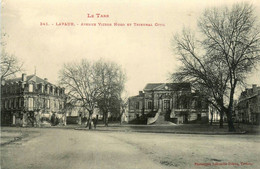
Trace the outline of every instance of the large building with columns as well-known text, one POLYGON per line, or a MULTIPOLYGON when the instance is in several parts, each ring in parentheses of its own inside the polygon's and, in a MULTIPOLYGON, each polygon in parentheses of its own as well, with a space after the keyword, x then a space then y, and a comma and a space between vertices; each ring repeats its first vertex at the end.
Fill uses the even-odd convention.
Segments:
POLYGON ((143 90, 139 92, 139 95, 130 97, 128 100, 127 121, 131 122, 132 121, 143 116, 147 118, 147 124, 157 123, 161 123, 164 121, 168 121, 179 124, 184 123, 192 123, 190 122, 199 123, 203 123, 208 122, 208 106, 205 100, 200 95, 198 91, 192 92, 190 83, 148 83, 143 90))
POLYGON ((65 89, 52 84, 45 78, 43 79, 35 75, 30 75, 22 74, 22 77, 7 80, 3 80, 1 86, 1 125, 11 125, 30 126, 41 125, 41 123, 50 123, 51 117, 55 116, 56 119, 62 119, 64 115, 64 107, 66 98, 65 93, 65 89))

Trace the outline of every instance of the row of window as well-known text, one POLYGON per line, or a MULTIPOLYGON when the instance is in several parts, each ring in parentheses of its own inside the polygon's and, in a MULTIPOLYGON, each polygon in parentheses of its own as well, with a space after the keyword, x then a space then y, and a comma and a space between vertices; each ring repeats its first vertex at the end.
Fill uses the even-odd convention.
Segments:
POLYGON ((14 109, 23 107, 24 105, 24 98, 20 97, 22 98, 15 98, 4 100, 2 100, 2 107, 6 109, 11 109, 15 108, 14 109))
POLYGON ((47 85, 38 84, 38 85, 29 84, 28 89, 29 92, 34 92, 38 91, 38 92, 50 94, 57 95, 59 96, 60 94, 64 94, 64 90, 60 88, 47 85))
POLYGON ((258 106, 260 110, 260 99, 256 100, 258 99, 250 99, 252 100, 247 100, 239 102, 238 104, 238 108, 240 109, 251 108, 252 107, 257 109, 257 105, 258 106))
POLYGON ((2 86, 1 91, 2 94, 9 93, 18 93, 22 92, 22 87, 21 86, 17 84, 17 85, 6 86, 2 86))
MULTIPOLYGON (((198 101, 194 100, 191 102, 191 105, 189 105, 190 103, 184 100, 180 100, 182 99, 178 100, 175 104, 176 104, 176 108, 179 109, 196 108, 200 109, 201 108, 207 108, 207 104, 203 102, 203 104, 202 105, 202 101, 198 101)), ((164 100, 163 105, 164 110, 170 109, 171 105, 170 100, 164 100)), ((147 101, 147 104, 145 105, 145 109, 152 109, 152 103, 153 105, 152 101, 147 101)), ((136 104, 134 105, 135 109, 142 109, 142 106, 140 102, 138 101, 134 103, 136 104)), ((158 109, 156 108, 160 107, 160 101, 158 100, 154 102, 154 109, 158 109)))
POLYGON ((29 98, 28 101, 28 109, 31 110, 32 110, 37 107, 38 108, 45 108, 50 109, 48 108, 63 109, 64 107, 64 102, 62 101, 57 100, 53 100, 41 98, 29 98))
MULTIPOLYGON (((27 103, 28 110, 33 110, 35 108, 56 108, 63 109, 64 107, 64 102, 62 101, 57 100, 53 100, 41 98, 34 98, 30 97, 32 98, 28 98, 28 105, 27 103)), ((14 98, 10 99, 2 100, 2 107, 4 107, 6 109, 15 109, 19 108, 24 107, 24 98, 22 97, 20 98, 14 98)))
POLYGON ((47 85, 39 84, 24 84, 24 86, 22 86, 23 84, 19 85, 17 85, 7 86, 3 87, 1 91, 3 94, 8 93, 19 93, 23 91, 33 92, 37 92, 51 94, 56 95, 60 96, 58 95, 64 94, 64 89, 47 85))
MULTIPOLYGON (((142 109, 142 107, 140 103, 141 102, 135 102, 135 109, 142 109)), ((152 101, 148 101, 147 103, 147 107, 146 105, 145 108, 150 109, 152 109, 152 101)), ((156 109, 157 108, 157 104, 154 104, 154 108, 156 109)), ((158 100, 158 104, 159 106, 159 102, 158 100)))

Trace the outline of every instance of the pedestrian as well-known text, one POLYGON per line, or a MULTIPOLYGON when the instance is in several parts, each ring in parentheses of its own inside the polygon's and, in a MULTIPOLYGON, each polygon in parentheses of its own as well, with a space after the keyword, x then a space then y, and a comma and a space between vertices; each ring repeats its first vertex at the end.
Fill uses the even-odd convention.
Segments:
POLYGON ((54 112, 51 116, 51 125, 54 126, 55 124, 55 114, 54 112))
POLYGON ((90 119, 86 118, 86 122, 85 125, 86 123, 86 128, 87 128, 89 124, 89 120, 90 119))
POLYGON ((95 117, 93 120, 94 127, 96 130, 97 120, 95 117))

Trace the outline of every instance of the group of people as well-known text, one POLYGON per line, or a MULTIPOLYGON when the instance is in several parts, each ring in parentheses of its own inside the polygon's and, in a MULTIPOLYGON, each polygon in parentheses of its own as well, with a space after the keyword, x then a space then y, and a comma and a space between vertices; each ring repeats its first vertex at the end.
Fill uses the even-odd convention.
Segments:
MULTIPOLYGON (((96 128, 98 121, 98 117, 94 118, 92 120, 94 128, 96 129, 96 128)), ((86 127, 89 127, 89 120, 87 120, 86 123, 86 127)))

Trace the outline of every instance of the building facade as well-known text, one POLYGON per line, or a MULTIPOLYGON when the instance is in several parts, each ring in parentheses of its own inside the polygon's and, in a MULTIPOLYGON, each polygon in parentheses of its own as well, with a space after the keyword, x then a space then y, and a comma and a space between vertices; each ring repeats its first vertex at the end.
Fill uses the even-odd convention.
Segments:
POLYGON ((64 118, 64 107, 66 99, 65 89, 57 86, 53 84, 49 83, 47 79, 42 79, 35 75, 26 76, 28 75, 22 73, 22 77, 2 81, 1 88, 1 125, 12 125, 31 126, 35 126, 40 125, 44 123, 50 123, 53 118, 61 122, 64 118))
POLYGON ((260 87, 259 87, 256 85, 252 85, 252 88, 249 88, 242 92, 237 103, 236 110, 236 119, 238 122, 254 124, 260 124, 260 87))
POLYGON ((190 83, 150 83, 145 86, 144 90, 139 92, 139 95, 131 97, 128 100, 127 118, 129 122, 142 116, 148 117, 147 124, 151 124, 160 121, 170 121, 176 123, 206 122, 208 122, 208 106, 205 100, 201 98, 198 92, 192 92, 190 83))

